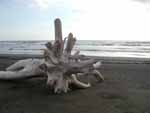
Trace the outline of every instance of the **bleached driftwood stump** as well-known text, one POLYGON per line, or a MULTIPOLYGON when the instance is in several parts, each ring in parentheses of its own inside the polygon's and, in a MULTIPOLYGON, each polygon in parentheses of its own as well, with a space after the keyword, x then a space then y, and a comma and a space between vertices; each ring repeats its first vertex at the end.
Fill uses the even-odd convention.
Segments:
POLYGON ((68 37, 63 40, 62 39, 62 34, 61 23, 60 19, 56 19, 55 22, 55 40, 53 44, 49 41, 46 45, 45 43, 46 49, 44 52, 44 59, 28 59, 19 61, 16 63, 7 68, 6 71, 0 71, 0 79, 8 80, 24 78, 28 77, 39 76, 39 75, 43 76, 47 75, 47 85, 54 89, 55 94, 56 93, 67 92, 69 89, 69 85, 74 83, 77 87, 82 88, 87 88, 91 86, 90 83, 84 83, 78 80, 76 76, 78 75, 82 76, 89 75, 94 75, 99 81, 103 81, 104 79, 103 77, 97 69, 100 67, 101 63, 96 61, 95 59, 83 60, 82 59, 83 55, 79 55, 79 51, 76 52, 72 55, 71 53, 76 41, 76 39, 74 38, 72 33, 69 33, 68 37))

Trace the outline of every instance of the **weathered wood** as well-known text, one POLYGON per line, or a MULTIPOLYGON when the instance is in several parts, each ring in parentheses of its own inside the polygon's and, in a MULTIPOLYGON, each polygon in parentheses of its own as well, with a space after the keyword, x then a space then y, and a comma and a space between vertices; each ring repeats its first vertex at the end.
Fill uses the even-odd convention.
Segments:
POLYGON ((54 93, 59 93, 63 92, 65 93, 70 90, 69 89, 69 85, 72 84, 76 85, 79 88, 87 88, 91 86, 91 84, 89 83, 84 83, 78 80, 76 76, 80 74, 82 76, 88 75, 92 75, 95 76, 98 81, 102 81, 105 79, 97 69, 101 66, 101 63, 94 59, 83 60, 81 59, 84 59, 84 55, 80 55, 79 52, 80 54, 79 50, 72 55, 71 53, 75 44, 76 40, 73 36, 73 34, 69 33, 68 37, 64 39, 64 42, 62 39, 62 34, 61 23, 60 19, 56 19, 54 23, 55 25, 55 39, 54 43, 49 42, 45 44, 46 48, 44 51, 44 59, 28 59, 19 61, 16 63, 7 68, 6 71, 0 71, 0 79, 10 80, 23 78, 36 76, 40 75, 44 77, 46 74, 47 78, 47 85, 53 89, 54 89, 54 93), (63 45, 66 44, 65 46, 63 45))
POLYGON ((57 20, 56 18, 54 22, 55 26, 55 41, 58 40, 61 42, 62 40, 62 27, 61 22, 59 18, 57 18, 57 20))
POLYGON ((98 79, 103 79, 100 74, 95 70, 100 66, 99 63, 96 63, 97 61, 93 59, 83 61, 79 58, 84 57, 79 55, 79 51, 78 51, 73 55, 71 55, 71 53, 76 41, 76 39, 74 38, 72 33, 69 33, 68 37, 63 40, 65 41, 62 41, 62 36, 61 23, 60 19, 56 19, 55 22, 55 39, 54 44, 50 44, 52 43, 46 45, 47 49, 46 51, 45 49, 45 63, 47 71, 46 72, 48 77, 47 84, 55 89, 54 90, 55 93, 66 92, 69 90, 69 84, 72 83, 81 88, 85 88, 90 87, 90 86, 89 82, 88 84, 83 83, 78 80, 77 80, 76 76, 78 73, 89 74, 91 73, 92 74, 98 79), (50 64, 56 65, 52 67, 50 64), (65 46, 63 45, 66 44, 65 46))
POLYGON ((62 33, 62 27, 61 22, 59 18, 57 18, 57 20, 56 18, 54 22, 55 26, 55 43, 56 43, 61 46, 59 48, 57 51, 58 53, 57 52, 58 56, 62 56, 61 55, 63 51, 63 46, 62 33))
POLYGON ((5 80, 11 80, 20 79, 33 77, 40 76, 44 76, 45 74, 46 73, 42 71, 39 67, 40 65, 44 63, 44 60, 38 59, 24 59, 26 60, 21 60, 10 66, 6 69, 8 71, 0 71, 0 79, 5 80))
POLYGON ((77 79, 75 74, 73 74, 71 75, 72 81, 73 85, 74 84, 79 88, 84 88, 82 89, 87 88, 88 88, 92 85, 89 83, 85 83, 81 82, 77 79))
POLYGON ((72 35, 74 34, 70 33, 69 32, 67 44, 65 50, 69 55, 70 55, 73 48, 75 44, 76 39, 72 37, 74 36, 72 35))
POLYGON ((57 64, 59 63, 58 58, 54 56, 54 53, 50 50, 46 50, 45 49, 44 54, 45 61, 50 63, 57 64))
POLYGON ((64 45, 64 49, 63 53, 61 57, 61 61, 67 63, 69 62, 69 58, 71 55, 71 50, 72 50, 76 40, 75 39, 74 37, 73 39, 73 34, 71 33, 69 33, 68 37, 64 39, 64 42, 66 43, 63 43, 67 45, 64 45))
POLYGON ((101 73, 97 70, 93 70, 93 74, 99 82, 104 81, 104 78, 101 73))

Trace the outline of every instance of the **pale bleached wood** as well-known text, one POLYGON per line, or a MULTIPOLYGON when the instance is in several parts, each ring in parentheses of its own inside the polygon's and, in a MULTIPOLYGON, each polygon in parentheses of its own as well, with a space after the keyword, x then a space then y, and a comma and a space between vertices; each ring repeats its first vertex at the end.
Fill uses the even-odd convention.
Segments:
MULTIPOLYGON (((52 87, 54 88, 54 92, 57 93, 63 92, 67 92, 69 88, 69 84, 72 83, 79 87, 84 88, 90 87, 90 84, 86 84, 81 82, 78 80, 77 80, 76 76, 78 73, 82 73, 83 75, 88 74, 93 74, 95 77, 95 74, 100 77, 102 77, 99 75, 101 74, 96 71, 93 71, 98 67, 100 66, 95 59, 85 60, 81 60, 81 57, 85 57, 79 55, 79 52, 77 52, 73 55, 71 55, 71 53, 75 44, 76 40, 73 35, 72 33, 69 33, 68 37, 63 40, 65 41, 62 41, 62 34, 61 23, 60 19, 56 19, 54 23, 55 23, 55 39, 54 44, 49 44, 48 46, 46 45, 47 48, 45 56, 45 64, 46 66, 48 79, 47 84, 52 87), (56 65, 52 67, 48 64, 51 64, 56 65), (55 62, 58 61, 57 63, 55 62), (91 73, 92 72, 94 73, 91 73)), ((98 79, 100 79, 99 77, 98 79)))
POLYGON ((67 54, 71 55, 71 52, 75 44, 76 39, 74 37, 73 39, 73 34, 71 33, 69 33, 68 38, 67 44, 65 50, 67 53, 67 54))
POLYGON ((39 59, 24 59, 26 60, 21 60, 10 66, 6 69, 8 71, 0 71, 0 79, 5 80, 11 80, 20 79, 32 77, 41 76, 45 76, 45 72, 44 72, 38 67, 45 62, 43 61, 45 60, 39 59))
POLYGON ((44 59, 28 59, 19 61, 7 68, 6 71, 0 71, 0 79, 10 80, 36 76, 40 75, 44 77, 47 76, 47 85, 53 89, 54 89, 54 93, 59 93, 63 92, 65 93, 69 91, 69 87, 71 83, 75 85, 79 88, 87 88, 91 86, 91 84, 89 83, 84 83, 78 80, 76 76, 80 74, 82 76, 88 75, 92 75, 96 77, 99 81, 103 81, 105 79, 97 69, 101 66, 101 63, 94 59, 84 60, 84 55, 80 55, 78 51, 72 55, 72 51, 76 41, 72 33, 69 33, 68 37, 64 39, 64 42, 62 39, 62 28, 60 19, 56 19, 54 23, 55 25, 55 39, 54 43, 49 42, 45 44, 46 48, 44 51, 44 59))
POLYGON ((61 22, 59 18, 57 18, 57 20, 56 18, 54 22, 55 26, 55 41, 58 40, 61 42, 62 40, 62 27, 61 22))
POLYGON ((63 51, 63 46, 62 33, 62 28, 61 21, 58 17, 57 20, 56 18, 54 22, 55 26, 55 43, 56 43, 60 46, 58 50, 57 51, 58 57, 60 57, 62 55, 63 51))
POLYGON ((91 84, 89 83, 84 83, 80 81, 77 79, 75 74, 72 74, 71 77, 73 85, 74 84, 79 88, 83 88, 83 89, 91 87, 91 84))
POLYGON ((104 77, 102 75, 99 71, 95 69, 96 70, 93 70, 92 74, 94 75, 99 82, 104 81, 104 77))

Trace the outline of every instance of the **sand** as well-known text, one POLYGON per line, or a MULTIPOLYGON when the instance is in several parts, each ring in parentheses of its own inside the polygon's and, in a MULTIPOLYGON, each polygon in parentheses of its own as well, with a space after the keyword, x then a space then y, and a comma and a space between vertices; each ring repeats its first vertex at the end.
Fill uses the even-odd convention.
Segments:
MULTIPOLYGON (((105 81, 102 83, 96 83, 92 77, 91 81, 93 85, 92 87, 84 90, 78 89, 70 92, 66 94, 62 94, 58 95, 52 93, 47 87, 44 80, 36 79, 13 81, 0 81, 0 113, 150 113, 150 64, 149 60, 129 59, 124 59, 120 58, 116 59, 110 58, 100 58, 103 64, 100 70, 104 77, 105 77, 105 81)), ((0 70, 4 70, 7 66, 15 62, 20 59, 24 57, 7 56, 3 55, 4 56, 0 56, 0 70)))

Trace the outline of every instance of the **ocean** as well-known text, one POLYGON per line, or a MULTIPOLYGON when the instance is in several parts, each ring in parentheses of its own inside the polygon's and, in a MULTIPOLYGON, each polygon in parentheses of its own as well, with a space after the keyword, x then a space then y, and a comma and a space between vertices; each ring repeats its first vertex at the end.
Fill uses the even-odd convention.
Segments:
MULTIPOLYGON (((124 57, 143 58, 150 58, 150 42, 146 41, 108 41, 90 40, 77 40, 76 44, 73 50, 74 51, 80 50, 80 53, 85 55, 92 56, 113 57, 124 57)), ((36 55, 43 54, 43 49, 45 49, 45 46, 44 46, 47 41, 0 41, 0 54, 34 54, 36 55)))

